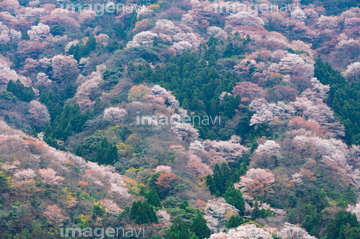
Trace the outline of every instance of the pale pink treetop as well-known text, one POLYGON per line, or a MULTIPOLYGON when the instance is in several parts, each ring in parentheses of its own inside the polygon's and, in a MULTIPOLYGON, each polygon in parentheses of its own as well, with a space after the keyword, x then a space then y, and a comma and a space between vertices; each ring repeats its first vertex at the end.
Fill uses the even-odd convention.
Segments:
POLYGON ((39 169, 39 173, 42 178, 42 182, 49 185, 54 186, 62 184, 62 183, 64 180, 64 178, 60 176, 56 176, 56 171, 55 171, 51 168, 47 168, 49 169, 39 169))

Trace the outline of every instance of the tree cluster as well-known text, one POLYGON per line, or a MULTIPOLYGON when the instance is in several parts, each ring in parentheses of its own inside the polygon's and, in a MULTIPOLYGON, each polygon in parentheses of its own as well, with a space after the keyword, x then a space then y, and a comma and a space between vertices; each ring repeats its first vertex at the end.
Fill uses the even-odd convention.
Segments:
POLYGON ((158 219, 155 212, 153 207, 150 205, 148 201, 140 202, 142 201, 136 201, 134 202, 133 202, 130 213, 130 219, 134 221, 138 224, 145 224, 158 223, 158 219))
POLYGON ((7 91, 12 93, 18 98, 23 101, 29 102, 33 100, 35 98, 35 94, 32 88, 33 87, 25 87, 18 79, 15 83, 11 80, 10 80, 7 86, 7 91))

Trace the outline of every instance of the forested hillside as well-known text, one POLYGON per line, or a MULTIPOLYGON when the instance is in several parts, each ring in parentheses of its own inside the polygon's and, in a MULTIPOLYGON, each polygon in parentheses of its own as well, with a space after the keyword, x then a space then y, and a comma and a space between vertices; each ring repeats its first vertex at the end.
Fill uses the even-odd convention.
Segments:
POLYGON ((68 237, 111 238, 111 228, 118 238, 179 239, 299 238, 314 239, 360 238, 360 7, 358 0, 324 1, 313 0, 260 2, 191 0, 109 1, 2 0, 0 7, 0 238, 55 238, 68 237))

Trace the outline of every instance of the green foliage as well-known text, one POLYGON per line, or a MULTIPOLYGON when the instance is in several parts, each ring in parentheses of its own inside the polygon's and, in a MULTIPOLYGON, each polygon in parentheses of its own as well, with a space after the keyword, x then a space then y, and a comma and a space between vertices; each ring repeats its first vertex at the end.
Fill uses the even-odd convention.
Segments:
POLYGON ((24 230, 23 228, 22 235, 26 238, 32 238, 32 235, 26 227, 24 230))
POLYGON ((71 46, 69 50, 69 54, 74 56, 74 59, 78 61, 83 57, 87 57, 90 53, 90 52, 95 50, 96 48, 96 39, 93 37, 95 36, 90 36, 87 41, 85 45, 83 43, 81 39, 78 44, 74 45, 71 46))
POLYGON ((360 127, 359 129, 360 121, 360 83, 352 83, 350 86, 345 79, 341 74, 341 72, 335 70, 331 67, 329 63, 323 63, 322 59, 318 57, 315 64, 315 75, 322 84, 326 84, 330 85, 330 89, 328 101, 329 106, 333 109, 336 114, 341 120, 345 127, 345 142, 350 145, 353 144, 360 144, 360 127))
POLYGON ((8 188, 8 183, 6 175, 4 171, 0 171, 0 191, 2 192, 7 190, 8 188))
POLYGON ((7 86, 7 91, 12 93, 18 98, 23 101, 29 102, 35 98, 35 94, 32 88, 33 87, 26 87, 19 81, 21 80, 17 80, 15 84, 12 80, 10 80, 7 86))
POLYGON ((110 164, 114 164, 118 159, 118 154, 117 147, 108 142, 107 138, 105 137, 104 137, 98 146, 95 153, 95 157, 93 160, 94 162, 98 162, 99 164, 103 164, 107 165, 110 164))
POLYGON ((233 184, 231 184, 225 193, 224 197, 227 203, 228 203, 231 205, 232 205, 239 210, 239 215, 242 216, 244 215, 245 207, 245 203, 241 193, 240 190, 235 189, 233 184))
POLYGON ((190 230, 195 233, 196 236, 201 239, 205 238, 209 238, 211 234, 211 230, 207 227, 206 222, 206 221, 201 214, 198 213, 190 227, 190 230))
POLYGON ((239 167, 234 169, 230 171, 230 170, 225 162, 221 165, 221 169, 217 163, 213 171, 213 175, 207 175, 206 179, 206 183, 209 188, 211 194, 216 196, 217 197, 223 196, 226 191, 229 187, 231 185, 239 181, 240 177, 246 173, 246 167, 248 166, 249 160, 246 155, 239 160, 239 167))
POLYGON ((186 201, 183 201, 183 202, 179 204, 179 208, 182 209, 187 209, 185 208, 189 207, 189 205, 188 201, 184 200, 186 201))
POLYGON ((130 219, 134 221, 136 222, 134 223, 140 224, 157 223, 158 221, 158 219, 155 212, 153 207, 146 201, 145 201, 142 203, 141 201, 133 202, 130 213, 130 219))
POLYGON ((147 185, 148 183, 149 187, 155 187, 156 185, 155 183, 160 175, 160 172, 159 172, 152 174, 148 180, 147 181, 147 185))
POLYGON ((327 236, 326 238, 330 239, 347 238, 351 239, 360 238, 360 225, 356 217, 356 215, 349 212, 345 212, 343 209, 336 214, 335 219, 331 219, 330 223, 327 226, 326 230, 327 236))
POLYGON ((225 125, 226 120, 231 120, 235 115, 237 111, 245 114, 248 112, 248 108, 239 108, 241 100, 240 96, 228 96, 227 94, 221 102, 219 96, 224 92, 231 92, 236 83, 244 80, 237 74, 232 71, 228 71, 217 65, 218 52, 224 45, 230 45, 229 49, 233 49, 235 53, 225 53, 231 55, 246 51, 245 45, 250 42, 237 36, 231 36, 224 43, 213 37, 211 37, 207 43, 208 47, 204 44, 201 45, 198 53, 193 53, 186 51, 179 57, 172 57, 163 68, 157 66, 154 70, 148 64, 139 65, 137 68, 130 64, 128 74, 136 84, 143 82, 149 82, 157 84, 172 92, 183 108, 193 111, 192 122, 199 132, 201 138, 206 139, 204 138, 227 140, 237 131, 242 133, 246 133, 243 127, 249 128, 248 117, 242 117, 237 129, 228 129, 225 125), (221 74, 219 69, 222 69, 221 74))
POLYGON ((60 36, 64 34, 66 30, 64 25, 58 24, 54 25, 53 24, 50 28, 50 33, 54 36, 58 36, 58 35, 60 36))
POLYGON ((94 204, 93 208, 92 212, 93 210, 93 215, 103 217, 105 213, 105 211, 103 207, 98 204, 94 204))
POLYGON ((163 202, 164 208, 174 208, 178 206, 181 201, 181 199, 177 197, 170 197, 166 198, 163 202))
POLYGON ((150 204, 151 205, 157 208, 162 208, 161 202, 159 197, 154 187, 153 187, 145 194, 145 198, 147 198, 147 199, 150 204))
MULTIPOLYGON (((159 55, 153 50, 148 47, 144 46, 139 46, 135 47, 132 47, 128 49, 123 50, 119 50, 114 53, 114 57, 116 62, 116 65, 128 64, 129 62, 134 61, 137 59, 141 58, 147 61, 151 62, 155 62, 160 60, 159 55)), ((134 83, 138 83, 140 82, 136 82, 134 83)))
POLYGON ((237 228, 239 226, 244 222, 242 218, 238 215, 234 215, 232 216, 231 216, 229 220, 226 224, 226 227, 229 228, 237 228))
POLYGON ((118 220, 122 220, 125 216, 129 214, 131 209, 129 206, 127 206, 123 209, 125 210, 118 216, 118 220))
POLYGON ((198 239, 200 238, 196 236, 195 233, 189 230, 189 227, 186 222, 181 219, 180 217, 176 217, 174 221, 171 227, 170 227, 166 238, 171 239, 198 239))
POLYGON ((19 0, 19 3, 20 5, 25 7, 30 1, 31 0, 19 0))
POLYGON ((350 8, 358 6, 360 3, 358 0, 329 0, 325 1, 315 0, 301 0, 301 4, 305 5, 314 4, 317 6, 322 5, 326 10, 326 14, 329 15, 337 15, 350 8))
POLYGON ((121 68, 117 68, 115 69, 106 69, 103 73, 103 79, 105 83, 103 86, 104 91, 105 90, 109 90, 118 83, 119 79, 122 77, 123 71, 125 69, 121 68))
MULTIPOLYGON (((51 138, 55 139, 64 140, 75 132, 80 133, 83 127, 90 115, 89 112, 82 113, 78 104, 71 105, 67 104, 62 108, 57 104, 54 109, 48 110, 51 116, 51 120, 45 128, 44 133, 45 138, 51 138), (60 112, 54 112, 54 110, 60 108, 60 112)), ((53 102, 47 101, 48 109, 53 106, 53 102)))
POLYGON ((258 201, 256 201, 254 207, 254 208, 251 214, 251 220, 254 221, 258 218, 262 218, 266 219, 265 218, 272 215, 270 210, 261 209, 261 211, 259 208, 258 201))

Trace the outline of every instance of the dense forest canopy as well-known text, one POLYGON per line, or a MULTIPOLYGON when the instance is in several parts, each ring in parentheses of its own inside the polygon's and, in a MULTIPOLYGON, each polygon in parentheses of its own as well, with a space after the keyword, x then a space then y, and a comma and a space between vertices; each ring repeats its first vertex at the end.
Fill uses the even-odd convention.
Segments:
POLYGON ((123 228, 120 238, 185 239, 292 238, 295 231, 299 238, 360 238, 360 205, 358 201, 360 188, 360 2, 356 0, 321 1, 315 0, 288 1, 284 0, 257 2, 192 0, 110 1, 2 0, 0 7, 0 238, 59 238, 71 228, 76 228, 73 237, 83 237, 97 228, 110 229, 123 228))

